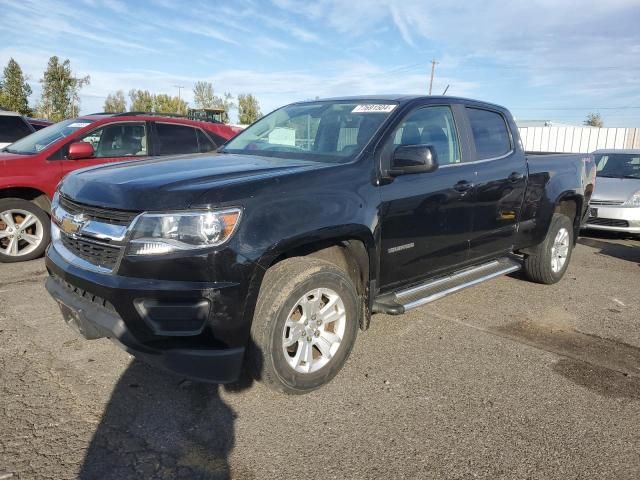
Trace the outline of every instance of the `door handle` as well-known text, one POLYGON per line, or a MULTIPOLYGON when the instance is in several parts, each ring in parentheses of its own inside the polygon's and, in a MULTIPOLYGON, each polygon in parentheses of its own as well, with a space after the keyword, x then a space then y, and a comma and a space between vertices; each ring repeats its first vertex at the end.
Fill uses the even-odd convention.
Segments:
POLYGON ((508 176, 508 180, 515 183, 516 182, 523 179, 524 177, 525 176, 521 173, 517 172, 513 172, 508 176))
POLYGON ((454 190, 458 191, 459 192, 465 192, 473 188, 474 184, 465 180, 461 180, 453 186, 454 190))

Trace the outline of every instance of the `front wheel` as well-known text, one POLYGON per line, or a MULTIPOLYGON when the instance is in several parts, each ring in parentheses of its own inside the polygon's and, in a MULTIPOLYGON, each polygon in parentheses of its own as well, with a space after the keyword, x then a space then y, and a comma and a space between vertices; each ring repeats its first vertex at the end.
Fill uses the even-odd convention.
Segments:
POLYGON ((16 198, 0 199, 0 262, 7 263, 24 261, 34 259, 42 256, 50 240, 50 221, 48 215, 34 203, 27 200, 16 198))
POLYGON ((527 277, 534 282, 546 284, 552 284, 557 282, 562 278, 568 267, 574 243, 574 234, 573 225, 571 219, 565 215, 554 213, 546 236, 543 242, 536 246, 530 254, 526 255, 524 263, 524 270, 527 277))
POLYGON ((268 270, 262 282, 252 326, 252 336, 254 343, 249 348, 249 365, 254 376, 260 379, 271 388, 285 393, 300 394, 309 392, 329 382, 338 372, 346 362, 355 340, 358 326, 358 308, 356 289, 346 273, 331 263, 314 258, 298 257, 280 262, 268 270))

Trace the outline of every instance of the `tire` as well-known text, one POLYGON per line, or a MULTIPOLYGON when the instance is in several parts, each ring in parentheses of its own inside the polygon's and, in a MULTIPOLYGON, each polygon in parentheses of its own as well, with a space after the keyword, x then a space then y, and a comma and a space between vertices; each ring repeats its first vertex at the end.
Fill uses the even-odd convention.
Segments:
POLYGON ((524 270, 528 279, 535 282, 545 284, 553 284, 559 281, 564 275, 569 265, 574 243, 574 233, 573 224, 570 218, 565 215, 556 213, 553 216, 546 236, 543 242, 534 248, 531 254, 525 255, 524 266, 524 270), (561 241, 561 245, 555 243, 561 241), (564 232, 564 236, 559 233, 564 232), (561 261, 561 265, 556 262, 561 261), (564 257, 564 261, 560 260, 564 257))
POLYGON ((248 366, 253 377, 261 381, 274 390, 290 394, 304 394, 316 389, 330 381, 344 365, 354 344, 358 328, 358 305, 356 289, 346 273, 333 264, 323 260, 304 257, 297 257, 282 261, 271 268, 265 274, 258 297, 251 332, 253 341, 248 350, 248 366), (312 359, 309 363, 304 360, 309 351, 312 359), (314 315, 314 305, 321 307, 314 315), (291 343, 287 349, 284 343, 291 343), (304 326, 305 318, 309 324, 304 326))
POLYGON ((0 199, 0 263, 9 263, 26 261, 41 257, 50 241, 51 235, 50 220, 48 215, 34 203, 23 199, 15 198, 0 199), (20 225, 26 221, 30 223, 24 230, 20 230, 20 225))

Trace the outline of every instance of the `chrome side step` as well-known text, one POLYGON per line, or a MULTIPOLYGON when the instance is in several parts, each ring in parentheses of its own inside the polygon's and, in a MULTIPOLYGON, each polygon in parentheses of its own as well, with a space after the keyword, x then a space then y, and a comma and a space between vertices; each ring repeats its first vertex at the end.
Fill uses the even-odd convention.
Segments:
POLYGON ((521 269, 522 265, 516 258, 506 257, 463 270, 410 288, 386 294, 376 299, 373 311, 391 314, 400 314, 412 309, 434 301, 467 288, 492 279, 521 269))

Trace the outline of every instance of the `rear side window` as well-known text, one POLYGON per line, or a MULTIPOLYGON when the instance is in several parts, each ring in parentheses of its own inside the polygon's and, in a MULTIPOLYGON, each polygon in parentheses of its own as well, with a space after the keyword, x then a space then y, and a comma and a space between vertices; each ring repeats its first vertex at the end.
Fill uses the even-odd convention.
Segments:
POLYGON ((196 129, 188 126, 162 123, 156 123, 158 155, 186 154, 193 153, 199 153, 198 137, 196 129))
POLYGON ((32 131, 26 123, 18 116, 0 116, 0 143, 12 143, 32 133, 32 131))
POLYGON ((503 116, 496 112, 487 110, 472 108, 467 108, 468 117, 470 122, 475 144, 477 156, 478 160, 488 159, 502 156, 511 151, 512 147, 509 132, 503 116))

